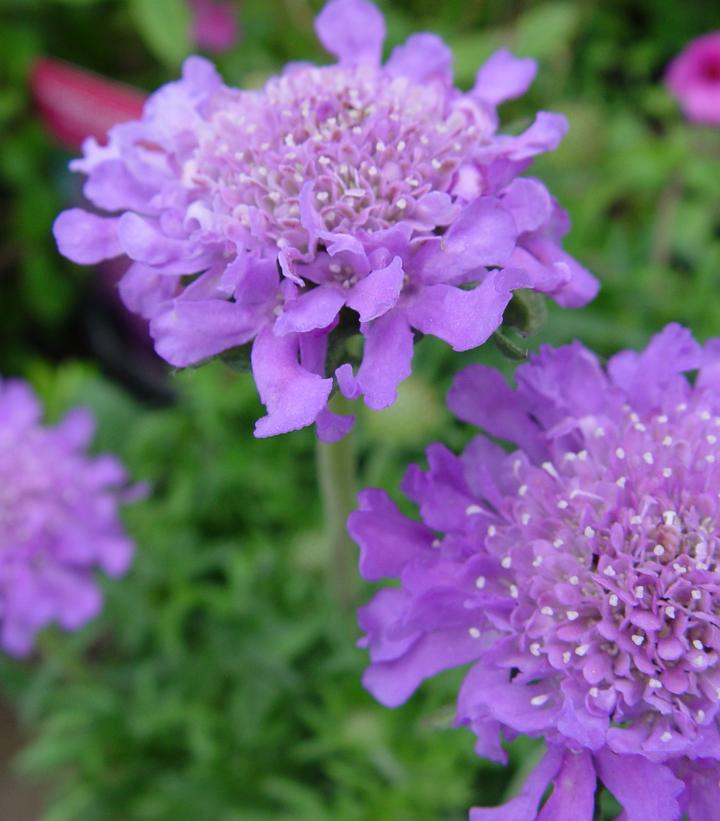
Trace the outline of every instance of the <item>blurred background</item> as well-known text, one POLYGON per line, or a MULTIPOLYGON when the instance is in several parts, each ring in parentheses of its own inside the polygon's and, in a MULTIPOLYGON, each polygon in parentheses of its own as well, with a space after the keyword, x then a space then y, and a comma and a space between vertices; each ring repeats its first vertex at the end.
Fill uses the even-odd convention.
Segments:
MULTIPOLYGON (((80 269, 58 256, 50 226, 60 209, 79 202, 81 179, 66 170, 82 135, 138 111, 144 94, 176 76, 185 55, 208 53, 231 85, 257 86, 289 60, 324 60, 311 28, 320 0, 0 0, 0 375, 27 377, 43 397, 51 420, 78 402, 99 415, 99 448, 117 451, 136 478, 152 480, 153 494, 127 511, 126 524, 140 548, 129 576, 106 586, 107 603, 101 618, 76 635, 46 631, 34 656, 25 662, 0 659, 0 819, 11 821, 135 821, 386 820, 464 819, 470 805, 496 803, 521 780, 539 753, 534 743, 514 744, 508 770, 476 759, 470 732, 451 728, 458 673, 439 676, 399 710, 382 709, 362 690, 360 679, 365 661, 353 615, 339 616, 325 587, 322 522, 314 469, 314 433, 308 430, 264 442, 252 439, 252 425, 261 410, 251 381, 218 364, 173 374, 154 356, 143 326, 124 312, 116 297, 117 268, 80 269), (47 58, 96 73, 125 87, 108 87, 47 58)), ((539 77, 528 95, 502 109, 506 127, 517 131, 540 109, 564 112, 572 127, 561 148, 533 166, 573 218, 566 248, 602 280, 601 296, 584 311, 554 311, 530 347, 578 338, 605 356, 624 346, 639 346, 671 319, 687 324, 700 339, 720 334, 720 131, 687 124, 661 82, 667 64, 691 38, 720 27, 720 10, 706 0, 607 0, 513 0, 396 0, 378 3, 387 15, 389 48, 416 30, 434 30, 453 47, 458 85, 470 87, 479 63, 501 45, 540 61, 539 77)), ((448 380, 464 363, 481 359, 511 370, 490 347, 461 356, 428 338, 417 348, 417 369, 392 410, 362 417, 358 439, 362 481, 395 491, 403 470, 434 438, 458 448, 469 436, 443 409, 448 380)))

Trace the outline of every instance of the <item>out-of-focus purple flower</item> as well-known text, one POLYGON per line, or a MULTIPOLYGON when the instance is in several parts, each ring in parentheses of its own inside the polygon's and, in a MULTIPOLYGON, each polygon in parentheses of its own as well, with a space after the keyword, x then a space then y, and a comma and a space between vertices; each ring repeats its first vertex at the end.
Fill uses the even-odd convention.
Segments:
POLYGON ((545 738, 549 751, 520 794, 502 808, 472 810, 473 821, 591 820, 597 778, 617 797, 629 821, 676 821, 686 812, 692 821, 716 818, 720 754, 720 339, 702 349, 685 329, 671 324, 642 353, 622 352, 610 360, 606 371, 580 343, 557 349, 547 347, 517 370, 517 387, 513 391, 495 370, 473 365, 457 376, 448 401, 457 416, 520 448, 511 454, 479 435, 459 458, 438 444, 428 449, 429 471, 410 467, 402 489, 420 508, 422 522, 408 520, 382 490, 366 490, 348 525, 361 550, 361 571, 365 579, 398 578, 401 586, 380 591, 359 615, 372 660, 364 684, 384 705, 397 706, 426 678, 446 668, 472 663, 458 699, 458 721, 476 732, 478 754, 504 762, 501 740, 523 734, 545 738), (541 798, 551 780, 555 790, 538 815, 541 798), (692 385, 682 373, 697 370, 700 374, 692 385))
POLYGON ((119 504, 137 496, 139 490, 128 488, 125 471, 117 459, 111 456, 90 457, 84 452, 93 434, 93 417, 83 409, 73 410, 57 427, 47 427, 40 425, 41 409, 35 395, 23 381, 11 380, 0 382, 0 646, 12 655, 23 656, 31 651, 36 633, 51 622, 74 631, 98 614, 102 605, 102 595, 95 577, 97 570, 114 577, 125 573, 133 556, 133 545, 124 532, 118 517, 119 504))
POLYGON ((106 148, 90 139, 72 169, 86 174, 85 196, 109 217, 74 209, 59 215, 54 231, 62 254, 84 265, 124 254, 134 261, 120 287, 127 306, 149 319, 159 354, 180 368, 252 342, 252 369, 267 415, 256 424, 257 436, 268 436, 317 423, 320 438, 333 439, 346 433, 353 418, 332 415, 325 406, 334 386, 348 398, 362 396, 369 407, 380 410, 394 402, 398 383, 410 374, 415 332, 435 335, 461 351, 483 344, 499 325, 514 288, 529 288, 547 293, 564 306, 580 306, 596 295, 597 281, 560 248, 568 219, 539 180, 519 177, 537 154, 554 149, 567 129, 563 116, 541 112, 519 136, 498 135, 497 105, 524 92, 535 74, 535 63, 500 50, 479 70, 474 88, 465 95, 452 86, 451 52, 432 34, 414 35, 381 65, 384 19, 368 0, 330 0, 316 21, 317 35, 339 62, 326 68, 294 63, 258 92, 227 88, 207 61, 189 58, 180 81, 164 86, 148 100, 142 120, 113 127, 106 148), (355 332, 364 336, 364 353, 356 372, 341 342, 355 332))
POLYGON ((188 0, 193 15, 192 26, 192 40, 202 49, 212 52, 221 52, 226 51, 232 47, 238 38, 238 27, 234 3, 226 0, 188 0))
POLYGON ((678 101, 686 117, 693 122, 711 125, 720 125, 720 31, 706 34, 692 41, 671 63, 666 73, 665 82, 668 89, 678 101))

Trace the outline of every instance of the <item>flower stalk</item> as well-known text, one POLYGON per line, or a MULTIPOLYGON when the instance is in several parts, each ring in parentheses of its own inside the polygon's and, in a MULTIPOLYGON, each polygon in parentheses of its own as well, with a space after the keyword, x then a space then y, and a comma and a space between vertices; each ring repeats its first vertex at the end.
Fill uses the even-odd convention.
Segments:
MULTIPOLYGON (((347 518, 356 506, 357 480, 355 437, 351 434, 338 441, 329 443, 318 440, 316 452, 319 489, 322 501, 325 526, 325 539, 327 578, 335 603, 345 612, 349 612, 355 604, 358 585, 358 576, 356 568, 356 546, 347 531, 347 518)), ((342 411, 338 404, 347 404, 339 395, 333 402, 335 411, 342 411)))

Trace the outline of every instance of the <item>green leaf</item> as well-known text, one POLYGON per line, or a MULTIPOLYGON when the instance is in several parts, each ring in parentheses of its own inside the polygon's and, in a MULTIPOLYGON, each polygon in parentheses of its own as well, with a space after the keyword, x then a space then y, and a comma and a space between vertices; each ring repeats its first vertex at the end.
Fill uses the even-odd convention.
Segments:
POLYGON ((190 32, 191 24, 190 12, 186 0, 130 0, 130 12, 140 35, 150 51, 169 68, 176 69, 191 50, 190 32))

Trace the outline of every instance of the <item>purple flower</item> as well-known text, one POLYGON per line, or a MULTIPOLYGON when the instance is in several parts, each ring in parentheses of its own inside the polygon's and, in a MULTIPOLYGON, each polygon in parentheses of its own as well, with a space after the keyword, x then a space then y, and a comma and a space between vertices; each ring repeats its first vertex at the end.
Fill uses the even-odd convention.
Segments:
POLYGON ((554 791, 537 818, 591 820, 596 777, 619 799, 629 821, 676 821, 685 812, 694 821, 716 817, 720 761, 720 339, 702 349, 685 329, 671 324, 641 353, 621 352, 603 369, 594 355, 577 343, 557 349, 547 347, 517 370, 517 388, 511 389, 497 372, 476 364, 456 377, 448 402, 457 416, 520 448, 510 454, 484 436, 474 439, 460 458, 438 444, 428 449, 429 470, 410 467, 402 489, 420 508, 422 522, 408 520, 382 490, 366 490, 348 525, 361 550, 360 568, 365 579, 398 578, 401 586, 381 590, 359 614, 371 660, 364 684, 384 705, 395 706, 406 700, 422 680, 445 668, 472 663, 458 698, 458 721, 476 732, 478 754, 504 762, 500 741, 522 734, 545 738, 549 750, 519 796, 501 808, 472 810, 473 821, 534 819, 547 784, 554 780, 554 791), (693 384, 682 373, 699 370, 693 384))
POLYGON ((668 89, 678 101, 686 117, 695 122, 710 125, 720 125, 720 31, 703 35, 692 41, 671 63, 666 73, 665 82, 668 89))
POLYGON ((133 556, 133 544, 124 533, 118 517, 118 504, 138 496, 138 490, 127 490, 125 470, 112 456, 89 457, 84 451, 93 433, 93 417, 83 409, 75 409, 55 428, 40 426, 41 409, 32 391, 23 381, 0 381, 0 646, 9 653, 22 657, 31 651, 36 632, 53 621, 66 630, 76 630, 99 613, 103 598, 95 577, 96 569, 114 577, 125 573, 133 556))
POLYGON ((54 231, 62 254, 84 265, 125 254, 134 262, 120 287, 127 306, 149 319, 158 353, 179 368, 251 343, 253 374, 268 415, 259 421, 255 434, 263 437, 317 423, 321 438, 338 438, 352 425, 352 417, 334 417, 325 407, 335 387, 350 399, 362 395, 370 408, 381 409, 395 401, 398 383, 410 374, 415 332, 439 336, 459 351, 477 347, 494 332, 516 287, 546 292, 564 306, 580 306, 596 295, 597 281, 560 248, 569 221, 539 180, 519 176, 537 154, 554 149, 567 129, 563 116, 541 112, 520 136, 498 135, 497 105, 524 92, 535 74, 535 62, 499 51, 479 70, 474 88, 465 95, 452 86, 451 53, 434 34, 415 34, 381 65, 384 19, 368 0, 331 0, 316 20, 318 37, 339 62, 329 66, 291 64, 260 91, 226 88, 211 65, 195 56, 185 63, 182 80, 163 87, 148 100, 141 121, 114 126, 105 147, 90 139, 72 169, 86 174, 85 196, 108 217, 72 208, 59 216, 54 231), (354 332, 364 336, 364 351, 357 372, 341 343, 354 332))

